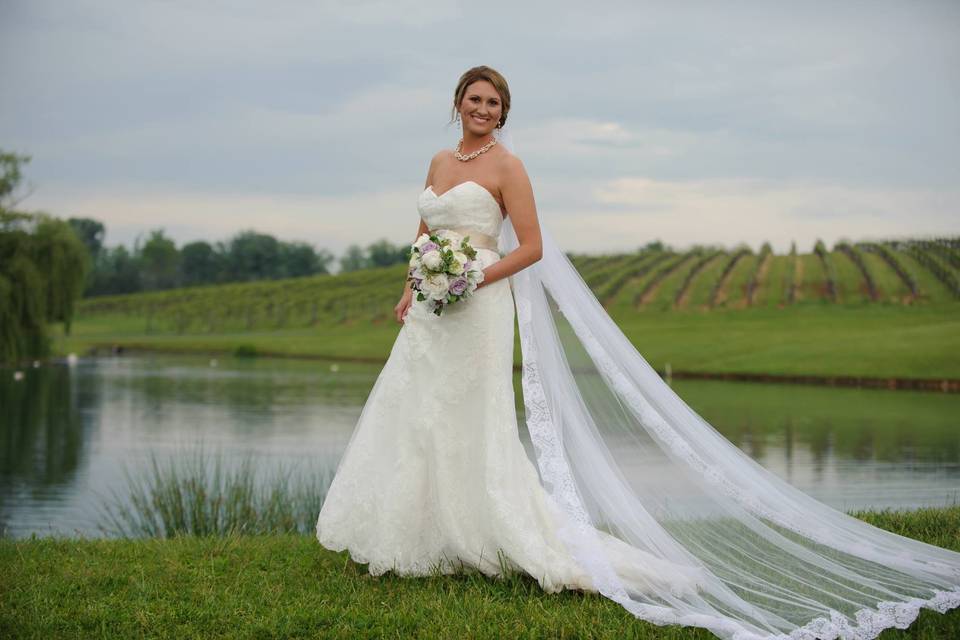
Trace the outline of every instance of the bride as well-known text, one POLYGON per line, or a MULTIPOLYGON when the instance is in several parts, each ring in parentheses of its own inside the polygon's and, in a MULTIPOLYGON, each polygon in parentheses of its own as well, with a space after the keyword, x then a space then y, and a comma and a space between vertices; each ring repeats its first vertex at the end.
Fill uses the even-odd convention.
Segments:
POLYGON ((960 554, 876 528, 811 498, 769 472, 718 433, 665 384, 612 321, 538 219, 532 187, 505 127, 511 103, 507 81, 496 70, 480 65, 463 73, 454 91, 455 120, 462 121, 462 138, 456 149, 435 154, 417 203, 421 220, 417 235, 447 229, 469 236, 485 276, 473 294, 436 315, 406 287, 394 313, 402 325, 388 359, 370 393, 322 505, 317 524, 318 542, 334 551, 346 550, 373 575, 420 576, 472 567, 494 577, 515 569, 531 575, 548 593, 568 589, 601 593, 652 624, 704 627, 723 639, 871 639, 888 627, 906 628, 924 607, 943 612, 960 605, 960 554), (512 376, 515 318, 521 343, 523 404, 537 463, 534 467, 519 438, 512 376))

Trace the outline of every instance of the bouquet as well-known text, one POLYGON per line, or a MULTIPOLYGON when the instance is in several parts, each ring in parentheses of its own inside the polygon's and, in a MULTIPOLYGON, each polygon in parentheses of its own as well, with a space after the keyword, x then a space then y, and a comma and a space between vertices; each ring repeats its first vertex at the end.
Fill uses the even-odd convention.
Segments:
POLYGON ((470 236, 463 236, 451 230, 442 229, 434 233, 423 233, 413 244, 411 248, 407 280, 412 282, 412 289, 417 292, 416 300, 428 304, 433 313, 439 316, 448 305, 471 296, 484 277, 480 262, 476 258, 476 251, 468 242, 470 236))

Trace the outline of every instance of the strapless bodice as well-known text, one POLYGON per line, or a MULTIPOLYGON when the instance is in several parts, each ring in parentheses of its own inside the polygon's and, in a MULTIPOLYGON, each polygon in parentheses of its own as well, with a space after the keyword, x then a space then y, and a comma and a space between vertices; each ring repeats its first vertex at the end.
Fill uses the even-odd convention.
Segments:
POLYGON ((491 236, 495 239, 499 238, 503 221, 499 203, 485 187, 473 181, 464 181, 438 196, 430 185, 421 193, 418 200, 418 211, 430 231, 442 228, 468 230, 491 236))

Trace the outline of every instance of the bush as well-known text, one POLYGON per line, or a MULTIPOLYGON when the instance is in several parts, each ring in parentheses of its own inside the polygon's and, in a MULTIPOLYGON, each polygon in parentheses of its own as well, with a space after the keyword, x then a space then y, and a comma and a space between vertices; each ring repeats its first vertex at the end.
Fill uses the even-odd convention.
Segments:
POLYGON ((233 352, 234 356, 242 358, 253 358, 259 355, 257 350, 255 346, 248 344, 237 345, 233 352))

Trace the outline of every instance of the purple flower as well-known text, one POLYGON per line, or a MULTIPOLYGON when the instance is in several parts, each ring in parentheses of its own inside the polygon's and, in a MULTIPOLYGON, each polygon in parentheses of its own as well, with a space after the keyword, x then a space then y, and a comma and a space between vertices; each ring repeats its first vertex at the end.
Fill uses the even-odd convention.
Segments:
POLYGON ((449 291, 455 295, 460 295, 467 289, 468 285, 468 280, 464 277, 461 276, 454 279, 449 286, 449 291))
POLYGON ((420 248, 420 254, 422 255, 432 250, 438 250, 440 246, 431 241, 424 243, 420 248))

